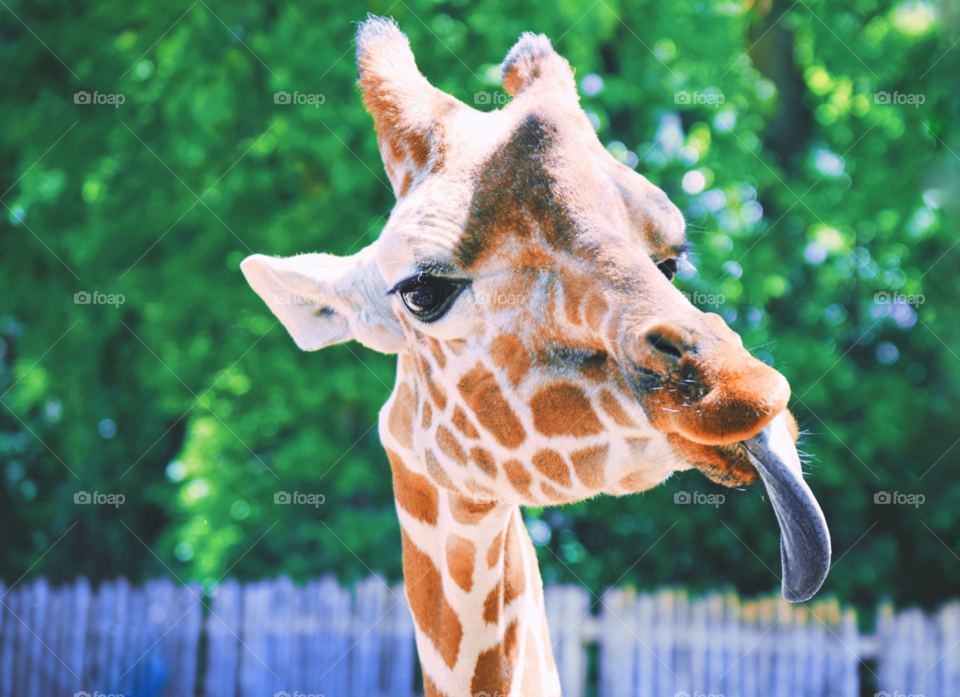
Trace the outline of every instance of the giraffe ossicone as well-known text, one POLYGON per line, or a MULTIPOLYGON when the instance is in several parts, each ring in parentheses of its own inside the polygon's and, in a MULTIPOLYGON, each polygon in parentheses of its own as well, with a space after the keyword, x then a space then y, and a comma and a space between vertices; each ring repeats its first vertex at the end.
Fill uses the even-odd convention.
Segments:
POLYGON ((731 487, 763 479, 782 529, 783 596, 798 602, 817 592, 830 566, 830 538, 822 513, 803 477, 795 446, 796 426, 787 408, 790 389, 782 375, 750 355, 719 315, 699 312, 671 283, 678 259, 687 250, 683 216, 660 189, 609 155, 580 107, 572 70, 543 35, 524 34, 502 63, 504 89, 514 98, 501 109, 483 114, 431 86, 418 70, 407 39, 393 21, 370 16, 357 30, 357 60, 364 101, 374 120, 383 163, 398 200, 378 241, 350 258, 308 253, 291 258, 249 257, 241 265, 246 278, 305 351, 351 340, 399 357, 395 389, 380 414, 379 433, 390 463, 402 538, 404 574, 427 696, 464 697, 483 693, 529 697, 560 694, 536 557, 518 506, 542 506, 642 491, 663 482, 672 472, 696 467, 714 481, 731 487))

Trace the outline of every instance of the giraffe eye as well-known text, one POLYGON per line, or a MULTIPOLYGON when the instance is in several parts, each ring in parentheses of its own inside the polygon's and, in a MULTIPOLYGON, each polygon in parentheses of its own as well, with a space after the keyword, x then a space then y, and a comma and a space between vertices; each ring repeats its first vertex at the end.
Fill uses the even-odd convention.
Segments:
POLYGON ((657 265, 668 281, 672 281, 675 277, 677 273, 677 258, 672 258, 659 262, 657 265))
POLYGON ((467 283, 466 281, 441 278, 425 274, 418 275, 401 282, 389 292, 397 293, 405 306, 416 318, 424 322, 433 322, 441 318, 449 309, 467 283))

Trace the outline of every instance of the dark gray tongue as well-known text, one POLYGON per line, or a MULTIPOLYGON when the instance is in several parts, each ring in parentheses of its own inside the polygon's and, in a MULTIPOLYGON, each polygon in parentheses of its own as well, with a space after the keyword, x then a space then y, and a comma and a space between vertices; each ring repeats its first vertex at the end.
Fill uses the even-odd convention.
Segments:
POLYGON ((803 479, 800 461, 793 441, 782 418, 777 417, 760 434, 744 442, 751 462, 760 474, 772 503, 781 529, 782 593, 785 599, 792 602, 804 601, 812 597, 820 588, 828 573, 831 557, 831 541, 825 518, 812 492, 803 479))

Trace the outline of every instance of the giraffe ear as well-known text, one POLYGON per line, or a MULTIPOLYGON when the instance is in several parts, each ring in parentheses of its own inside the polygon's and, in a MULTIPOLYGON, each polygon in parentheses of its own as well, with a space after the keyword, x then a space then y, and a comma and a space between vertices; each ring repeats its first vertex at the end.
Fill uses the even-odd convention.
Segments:
POLYGON ((566 60, 555 52, 548 37, 544 35, 525 32, 509 52, 501 65, 502 81, 505 91, 517 98, 526 91, 541 87, 550 90, 553 95, 560 95, 579 101, 572 69, 566 60))
POLYGON ((381 155, 397 199, 404 196, 430 172, 442 164, 441 121, 453 112, 467 107, 451 96, 433 87, 418 70, 407 38, 399 29, 394 21, 372 16, 359 25, 356 38, 359 81, 365 106, 374 118, 381 155))
POLYGON ((251 255, 242 261, 241 270, 250 285, 283 324, 301 349, 311 351, 333 344, 354 340, 383 353, 396 353, 403 347, 403 334, 387 299, 387 287, 375 264, 372 245, 356 255, 345 257, 323 254, 307 254, 284 258, 251 255))

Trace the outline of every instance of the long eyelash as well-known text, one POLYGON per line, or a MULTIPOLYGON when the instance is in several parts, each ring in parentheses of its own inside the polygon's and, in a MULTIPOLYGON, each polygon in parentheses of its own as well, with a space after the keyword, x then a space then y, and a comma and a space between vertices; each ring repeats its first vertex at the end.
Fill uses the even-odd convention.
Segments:
POLYGON ((389 296, 398 292, 402 290, 406 286, 412 282, 419 280, 425 274, 421 272, 413 276, 407 278, 400 281, 396 284, 391 289, 387 291, 386 295, 389 296))
MULTIPOLYGON (((430 277, 433 275, 422 270, 415 275, 400 281, 385 294, 388 296, 403 290, 408 285, 418 281, 424 277, 430 277)), ((467 285, 473 282, 469 279, 465 279, 451 278, 440 276, 432 276, 438 279, 454 285, 467 285)))

